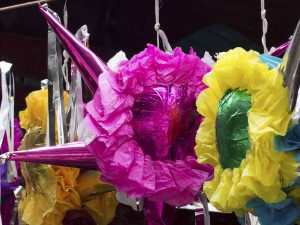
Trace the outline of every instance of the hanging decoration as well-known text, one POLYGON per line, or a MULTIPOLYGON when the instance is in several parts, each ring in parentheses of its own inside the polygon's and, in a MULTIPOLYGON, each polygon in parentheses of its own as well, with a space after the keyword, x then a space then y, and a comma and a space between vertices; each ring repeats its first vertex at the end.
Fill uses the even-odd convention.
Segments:
POLYGON ((299 19, 297 26, 290 44, 285 55, 284 56, 281 64, 279 70, 283 75, 284 77, 284 86, 288 88, 289 92, 289 101, 290 111, 292 112, 295 108, 297 103, 298 103, 296 111, 298 111, 300 107, 300 102, 297 102, 298 95, 298 91, 300 86, 300 44, 299 46, 300 38, 300 21, 299 19))
MULTIPOLYGON (((80 207, 80 198, 75 189, 76 180, 79 175, 79 169, 73 169, 65 167, 60 167, 29 163, 23 163, 21 168, 22 170, 22 174, 25 180, 25 191, 19 205, 20 220, 28 224, 34 224, 38 225, 45 224, 61 224, 65 214, 70 209, 75 209, 80 207), (43 207, 36 208, 35 205, 42 205, 43 207)), ((48 104, 48 89, 35 91, 27 96, 26 101, 27 107, 24 111, 20 112, 20 126, 26 130, 26 134, 23 140, 21 149, 27 149, 34 148, 45 145, 46 141, 47 124, 48 104)), ((64 109, 66 111, 68 94, 64 93, 65 102, 64 109)), ((55 142, 58 142, 58 136, 56 131, 55 140, 55 142)))
MULTIPOLYGON (((276 224, 286 224, 276 220, 277 216, 285 218, 286 209, 294 204, 295 198, 287 198, 291 193, 285 189, 294 187, 297 176, 297 169, 299 165, 294 153, 279 151, 274 148, 274 137, 279 136, 286 136, 292 116, 289 112, 288 89, 282 86, 283 78, 276 68, 271 70, 260 59, 258 53, 237 48, 222 55, 210 73, 205 76, 204 83, 209 87, 201 93, 197 101, 198 110, 205 118, 199 128, 196 140, 197 144, 196 150, 199 162, 212 164, 215 168, 214 180, 205 183, 204 190, 212 204, 220 210, 226 212, 234 211, 238 216, 242 216, 246 208, 252 210, 257 214, 262 225, 268 225, 271 220, 276 224)), ((294 214, 297 210, 289 213, 292 225, 299 217, 299 213, 294 214)))
MULTIPOLYGON (((153 200, 161 196, 163 200, 172 204, 181 205, 191 201, 195 196, 204 180, 210 177, 210 166, 197 164, 189 155, 193 155, 193 134, 199 118, 195 110, 189 110, 184 108, 193 109, 194 98, 205 86, 200 84, 202 77, 209 69, 196 55, 193 51, 186 55, 178 47, 171 56, 149 44, 147 49, 130 60, 121 62, 118 73, 106 70, 99 78, 99 89, 91 102, 87 104, 88 115, 85 119, 90 133, 97 135, 101 134, 102 138, 97 138, 89 144, 89 148, 97 157, 99 167, 105 179, 113 184, 119 189, 125 191, 130 195, 136 197, 145 197, 157 193, 156 197, 151 197, 153 200), (169 136, 166 140, 157 139, 149 137, 154 148, 163 148, 167 157, 171 154, 168 142, 174 143, 174 151, 183 152, 176 158, 183 160, 178 162, 164 161, 156 161, 145 155, 152 154, 144 143, 148 143, 146 132, 158 132, 152 137, 159 137, 160 135, 169 136), (181 190, 179 182, 169 182, 165 179, 160 181, 143 182, 144 175, 132 176, 131 172, 135 171, 134 165, 138 163, 150 170, 143 169, 150 175, 147 179, 153 179, 156 173, 172 173, 174 177, 178 172, 186 171, 184 182, 190 183, 189 187, 181 190), (110 152, 118 143, 113 141, 116 137, 124 143, 118 149, 118 157, 111 158, 110 154, 104 156, 102 151, 110 152), (129 164, 116 161, 129 154, 133 156, 132 165, 128 171, 129 164), (162 127, 162 123, 156 122, 152 124, 153 119, 163 119, 164 116, 168 122, 162 127), (140 68, 139 61, 148 62, 140 68), (168 186, 162 191, 157 185, 168 186), (133 129, 135 129, 136 140, 133 139, 133 129), (181 146, 185 146, 188 151, 183 151, 181 146), (189 121, 182 120, 184 114, 189 121), (157 182, 156 190, 152 189, 157 182), (131 184, 126 187, 122 187, 127 183, 131 184), (158 125, 162 131, 156 130, 158 125), (158 165, 166 170, 158 169, 158 165), (137 113, 144 112, 144 116, 137 113), (194 182, 188 181, 188 178, 193 180, 194 182), (127 182, 121 179, 129 179, 127 182), (178 126, 183 128, 178 130, 178 126), (145 148, 144 153, 141 148, 145 148)), ((83 46, 78 41, 72 42, 67 38, 65 28, 57 23, 46 9, 40 6, 41 11, 49 23, 55 26, 54 30, 59 33, 58 37, 65 43, 71 43, 70 45, 83 46)), ((84 61, 88 69, 90 61, 84 61)), ((64 47, 69 51, 71 46, 64 47)), ((88 137, 85 141, 92 141, 88 137)), ((67 36, 74 41, 73 37, 67 36)), ((72 52, 67 52, 71 56, 72 52)))
MULTIPOLYGON (((20 140, 22 136, 22 132, 19 127, 19 121, 14 118, 14 104, 15 88, 14 77, 12 71, 12 64, 2 61, 0 63, 1 85, 2 95, 0 113, 0 150, 1 154, 11 153, 20 146, 20 140)), ((0 165, 0 203, 1 207, 0 222, 1 225, 8 225, 15 222, 16 220, 14 213, 15 200, 14 191, 18 186, 22 180, 19 176, 19 164, 14 162, 9 162, 9 163, 0 165)))
POLYGON ((266 17, 265 0, 261 0, 261 11, 262 27, 262 33, 263 31, 261 41, 262 41, 263 49, 264 53, 267 54, 269 52, 267 47, 266 40, 266 36, 268 29, 268 22, 266 18, 266 17))
MULTIPOLYGON (((14 192, 17 187, 18 187, 22 180, 22 179, 19 175, 19 165, 20 164, 16 163, 16 168, 18 173, 18 177, 14 179, 15 180, 9 182, 8 179, 8 168, 7 164, 0 165, 1 185, 1 212, 2 224, 5 225, 9 225, 12 221, 16 221, 17 218, 14 218, 13 211, 14 211, 15 201, 15 197, 14 192)), ((23 135, 22 131, 20 129, 19 125, 19 121, 16 119, 14 119, 14 128, 13 130, 14 134, 14 138, 13 149, 17 149, 21 144, 21 138, 23 135)), ((7 139, 6 134, 5 134, 1 147, 1 154, 9 152, 9 145, 7 139)))
MULTIPOLYGON (((58 224, 66 223, 76 217, 84 210, 84 214, 88 213, 97 225, 106 225, 113 219, 115 207, 117 206, 117 202, 114 196, 113 187, 100 181, 98 172, 89 172, 80 173, 79 169, 64 167, 37 164, 34 157, 29 160, 31 163, 22 164, 22 173, 25 180, 26 194, 24 193, 19 205, 20 220, 28 224, 58 224), (43 205, 37 209, 33 205, 43 205)), ((51 147, 39 147, 45 145, 46 129, 43 125, 46 125, 47 111, 47 89, 33 92, 26 98, 27 107, 24 111, 20 112, 20 117, 21 123, 27 131, 22 143, 21 149, 40 148, 32 151, 39 151, 39 157, 50 160, 43 163, 49 163, 54 160, 53 155, 55 150, 48 151, 43 149, 51 147), (36 102, 40 103, 36 109, 36 102)), ((20 151, 15 153, 19 157, 28 152, 27 157, 30 157, 30 151, 20 151)), ((67 154, 66 150, 64 154, 55 155, 62 159, 65 157, 72 157, 72 154, 67 154)), ((67 94, 65 94, 65 111, 67 108, 67 94)), ((73 146, 77 143, 68 143, 64 146, 73 146)), ((72 158, 76 163, 76 158, 72 158)), ((82 153, 81 156, 86 156, 82 153)))
POLYGON ((13 138, 16 132, 12 129, 18 122, 14 120, 13 105, 14 90, 11 86, 13 79, 10 75, 10 64, 0 63, 2 80, 2 99, 0 113, 0 130, 1 158, 13 162, 0 167, 2 196, 9 200, 1 203, 2 224, 7 225, 12 222, 14 201, 18 202, 18 216, 21 223, 33 225, 68 225, 75 224, 108 225, 114 218, 118 199, 138 210, 143 210, 148 225, 174 225, 176 208, 200 200, 203 204, 203 221, 199 216, 195 219, 210 225, 207 197, 212 205, 224 212, 235 212, 242 224, 250 225, 250 213, 257 215, 261 225, 292 225, 300 221, 300 180, 297 172, 300 167, 300 124, 299 75, 300 53, 300 21, 292 39, 280 46, 270 56, 266 44, 267 22, 266 18, 265 1, 261 0, 261 17, 263 24, 262 42, 265 54, 260 55, 256 52, 237 48, 218 55, 218 62, 214 62, 207 53, 204 57, 213 69, 200 59, 192 49, 186 54, 178 47, 173 50, 165 33, 160 29, 159 14, 159 0, 155 0, 155 29, 157 33, 157 47, 149 43, 144 50, 128 59, 123 51, 118 53, 106 64, 87 47, 89 35, 86 26, 81 27, 75 36, 67 30, 67 13, 65 0, 64 27, 55 12, 43 4, 38 7, 48 23, 48 79, 46 88, 29 94, 26 100, 27 108, 20 113, 20 125, 26 132, 19 151, 13 152, 19 142, 13 138), (85 105, 82 98, 81 77, 85 81, 93 96, 92 100, 85 105), (18 168, 13 161, 21 161, 21 171, 25 184, 25 189, 19 188, 18 168), (71 61, 71 84, 68 83, 68 60, 70 56, 71 61), (59 40, 65 49, 65 61, 62 68, 62 55, 59 40), (63 77, 65 78, 68 94, 64 92, 63 77), (287 50, 283 59, 277 58, 287 50), (164 51, 159 48, 161 39, 164 51))

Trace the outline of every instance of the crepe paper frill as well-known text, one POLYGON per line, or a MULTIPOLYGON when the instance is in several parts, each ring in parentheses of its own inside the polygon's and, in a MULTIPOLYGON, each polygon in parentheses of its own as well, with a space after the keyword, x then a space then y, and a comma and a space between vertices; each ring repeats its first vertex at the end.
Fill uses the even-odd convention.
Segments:
POLYGON ((116 198, 116 194, 115 189, 112 185, 105 183, 98 178, 101 176, 100 172, 91 170, 87 170, 80 173, 76 183, 75 189, 79 193, 81 201, 81 209, 89 213, 97 225, 107 225, 112 221, 115 216, 115 212, 117 205, 118 207, 118 202, 116 198))
MULTIPOLYGON (((64 217, 65 213, 69 210, 80 208, 80 199, 79 195, 75 189, 76 180, 79 175, 79 169, 76 169, 67 167, 51 166, 38 164, 24 163, 21 168, 22 170, 22 174, 25 180, 26 195, 22 199, 19 206, 19 212, 21 212, 21 218, 25 223, 33 225, 49 224, 54 225, 60 225, 64 217), (42 206, 37 208, 36 205, 42 206)), ((44 145, 47 126, 48 94, 48 90, 39 90, 30 93, 26 98, 26 109, 20 112, 20 126, 26 130, 26 134, 23 139, 21 149, 29 149, 44 145)), ((68 97, 67 93, 64 93, 65 103, 65 111, 67 108, 67 101, 68 97)))
POLYGON ((212 164, 215 168, 214 179, 205 184, 204 190, 212 204, 221 211, 229 212, 234 211, 241 216, 248 200, 258 197, 267 203, 277 203, 284 200, 287 195, 282 189, 292 183, 297 177, 296 171, 299 164, 292 153, 276 152, 274 148, 274 139, 275 135, 285 136, 291 117, 289 113, 288 96, 288 90, 282 86, 283 79, 276 69, 269 70, 267 65, 260 61, 258 53, 251 51, 248 52, 240 48, 237 48, 221 55, 220 59, 215 65, 211 73, 206 75, 203 82, 209 87, 201 93, 197 101, 197 106, 198 110, 205 118, 198 131, 196 139, 197 144, 196 149, 199 162, 212 164), (236 89, 247 92, 251 97, 251 107, 247 113, 248 127, 247 129, 250 143, 250 149, 248 149, 244 159, 241 160, 239 167, 223 169, 219 157, 216 136, 216 121, 219 102, 228 90, 236 90, 236 89))
POLYGON ((89 149, 95 154, 103 179, 114 185, 118 191, 126 192, 130 197, 147 197, 151 200, 162 201, 172 205, 184 205, 193 201, 197 193, 202 187, 203 182, 212 178, 213 171, 211 165, 199 164, 195 161, 194 144, 195 133, 201 119, 195 109, 195 97, 206 87, 202 83, 202 78, 210 69, 206 64, 202 62, 192 50, 188 54, 184 54, 180 48, 176 48, 173 54, 168 54, 149 44, 146 49, 129 60, 120 63, 118 72, 105 72, 99 76, 99 88, 92 101, 88 103, 87 108, 88 113, 85 119, 85 124, 95 137, 88 145, 89 149))
POLYGON ((258 217, 261 225, 294 225, 299 217, 300 211, 300 209, 296 202, 292 199, 291 198, 287 198, 282 201, 278 203, 268 204, 266 203, 262 200, 258 198, 253 198, 255 199, 251 199, 247 204, 247 207, 253 209, 258 217))
MULTIPOLYGON (((19 113, 20 123, 21 128, 27 130, 32 127, 37 126, 42 128, 42 134, 46 134, 47 127, 47 123, 48 101, 48 91, 49 90, 45 89, 43 90, 39 90, 31 92, 25 99, 27 108, 19 113)), ((67 110, 68 95, 65 91, 64 93, 65 111, 67 110)))
MULTIPOLYGON (((42 164, 28 163, 22 163, 21 168, 22 174, 25 180, 25 184, 26 194, 24 193, 19 205, 18 210, 20 214, 21 220, 27 224, 36 225, 61 225, 63 219, 67 211, 74 209, 80 208, 80 199, 79 195, 75 189, 76 180, 79 175, 79 169, 76 169, 67 167, 51 166, 42 164), (35 206, 39 204, 39 208, 35 206)), ((36 146, 40 146, 44 144, 45 136, 40 128, 31 127, 27 132, 23 139, 21 149, 35 148, 36 146)))
MULTIPOLYGON (((73 221, 74 212, 78 212, 83 210, 90 214, 94 222, 98 225, 106 225, 113 219, 114 213, 117 203, 112 186, 104 183, 99 180, 99 172, 93 171, 86 171, 82 173, 77 169, 66 167, 54 166, 31 163, 24 163, 22 166, 22 173, 25 179, 26 195, 22 199, 19 205, 19 210, 22 219, 26 224, 37 225, 61 225, 63 222, 67 224, 73 221), (39 207, 34 206, 39 205, 39 207)), ((47 90, 41 90, 30 93, 26 100, 27 108, 20 113, 20 119, 27 132, 23 140, 21 149, 29 149, 43 146, 45 140, 44 123, 47 119, 47 90), (34 103, 38 107, 33 110, 34 103), (36 111, 40 112, 38 119, 36 111), (31 121, 23 121, 28 119, 31 121)), ((65 101, 65 110, 67 105, 67 101, 65 101)), ((64 98, 67 99, 66 93, 64 98)))

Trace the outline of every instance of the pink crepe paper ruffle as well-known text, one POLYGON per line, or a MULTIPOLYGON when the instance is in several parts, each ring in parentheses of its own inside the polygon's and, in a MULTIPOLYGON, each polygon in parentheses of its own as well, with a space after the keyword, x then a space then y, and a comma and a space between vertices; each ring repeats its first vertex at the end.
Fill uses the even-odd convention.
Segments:
POLYGON ((213 169, 210 165, 197 163, 194 151, 196 131, 201 121, 201 117, 196 110, 195 101, 200 92, 207 87, 202 82, 203 77, 210 69, 192 50, 186 55, 180 48, 176 48, 173 54, 168 54, 149 44, 146 49, 128 61, 124 61, 120 64, 118 73, 112 72, 105 72, 99 76, 99 88, 92 101, 88 103, 85 123, 88 129, 97 136, 89 145, 89 149, 96 155, 98 166, 102 173, 102 178, 111 183, 120 191, 125 192, 131 197, 146 197, 150 200, 163 201, 172 205, 181 206, 192 202, 206 180, 212 179, 213 169))

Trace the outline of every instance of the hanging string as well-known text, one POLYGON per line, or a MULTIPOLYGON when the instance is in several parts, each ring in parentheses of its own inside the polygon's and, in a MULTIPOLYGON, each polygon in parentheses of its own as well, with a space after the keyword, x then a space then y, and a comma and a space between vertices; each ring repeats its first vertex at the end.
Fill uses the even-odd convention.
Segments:
POLYGON ((169 53, 173 53, 172 47, 171 46, 168 41, 168 39, 164 31, 160 29, 159 16, 159 8, 160 10, 159 4, 159 0, 155 0, 155 18, 156 22, 154 28, 157 33, 157 46, 159 49, 160 45, 160 38, 161 38, 164 50, 169 53))
POLYGON ((64 10, 63 8, 64 14, 63 15, 64 25, 67 29, 68 25, 68 17, 67 4, 68 0, 66 0, 64 4, 64 10))
POLYGON ((201 202, 203 207, 204 219, 204 225, 208 225, 212 224, 210 222, 210 217, 208 205, 208 202, 206 194, 202 191, 199 194, 199 198, 201 202))
POLYGON ((261 0, 261 12, 262 26, 262 30, 263 32, 261 41, 262 41, 263 48, 264 50, 264 54, 267 54, 268 52, 267 46, 266 43, 266 35, 268 28, 268 23, 266 17, 265 0, 261 0))

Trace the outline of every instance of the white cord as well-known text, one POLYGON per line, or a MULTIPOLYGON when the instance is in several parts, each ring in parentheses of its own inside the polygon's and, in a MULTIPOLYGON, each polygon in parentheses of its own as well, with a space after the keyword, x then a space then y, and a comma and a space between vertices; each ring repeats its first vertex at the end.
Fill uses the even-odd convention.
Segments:
POLYGON ((265 0, 261 0, 261 12, 262 26, 262 30, 263 32, 261 42, 262 40, 263 50, 264 48, 264 53, 267 54, 269 52, 267 48, 266 41, 266 35, 268 28, 268 23, 266 17, 265 0))
POLYGON ((66 0, 64 6, 64 10, 63 8, 64 12, 63 17, 64 23, 64 25, 67 29, 68 25, 68 16, 67 5, 67 1, 69 0, 66 0))
POLYGON ((159 49, 160 45, 160 37, 162 40, 163 46, 165 51, 169 53, 173 53, 172 47, 171 46, 168 41, 168 39, 164 31, 160 29, 159 16, 159 0, 155 0, 155 18, 156 22, 154 28, 156 30, 157 34, 157 46, 159 49))

